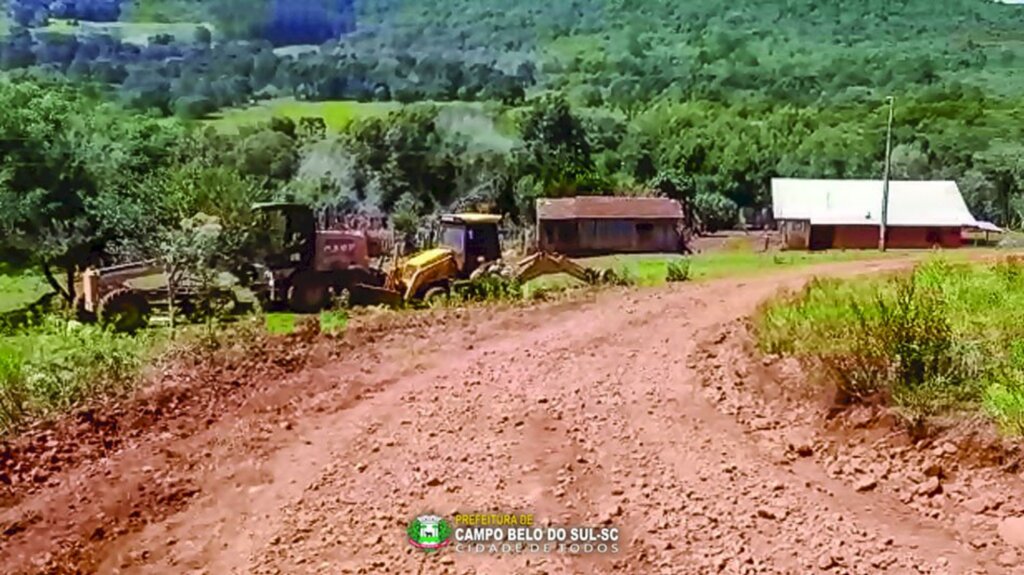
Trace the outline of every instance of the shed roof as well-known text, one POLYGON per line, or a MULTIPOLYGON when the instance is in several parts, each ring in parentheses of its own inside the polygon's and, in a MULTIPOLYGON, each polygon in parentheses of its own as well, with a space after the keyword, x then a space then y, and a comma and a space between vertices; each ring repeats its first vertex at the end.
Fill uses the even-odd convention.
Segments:
MULTIPOLYGON (((882 204, 883 180, 824 180, 772 179, 773 216, 778 220, 809 220, 812 224, 833 225, 880 225, 882 204)), ((922 226, 967 227, 977 226, 977 222, 970 212, 956 183, 952 181, 890 181, 890 187, 887 226, 922 226)))
POLYGON ((673 199, 649 197, 628 197, 587 196, 581 197, 552 199, 548 198, 538 198, 536 205, 539 220, 600 219, 684 219, 684 214, 681 204, 673 199))

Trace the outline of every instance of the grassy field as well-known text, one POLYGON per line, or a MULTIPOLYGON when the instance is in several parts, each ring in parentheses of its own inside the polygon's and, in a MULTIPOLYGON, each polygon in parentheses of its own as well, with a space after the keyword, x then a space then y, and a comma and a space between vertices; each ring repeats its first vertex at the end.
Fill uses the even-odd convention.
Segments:
POLYGON ((756 334, 763 351, 800 358, 811 373, 820 373, 852 399, 887 401, 912 424, 921 424, 931 417, 964 412, 987 412, 1008 434, 1024 434, 1024 262, 1007 259, 995 264, 958 263, 946 257, 936 257, 922 264, 912 274, 847 281, 816 281, 800 292, 783 297, 764 306, 756 319, 756 334))
MULTIPOLYGON (((267 332, 276 335, 286 335, 296 332, 301 315, 293 313, 267 313, 264 320, 264 326, 267 332)), ((343 310, 337 311, 327 311, 320 313, 317 318, 321 332, 331 334, 341 334, 347 327, 349 318, 347 313, 343 310)))
MULTIPOLYGON (((292 119, 296 122, 303 117, 321 117, 330 131, 340 131, 356 119, 386 116, 388 113, 402 109, 403 105, 396 102, 362 102, 341 100, 320 102, 300 101, 293 98, 277 98, 244 108, 230 109, 210 117, 206 122, 223 132, 235 132, 241 127, 265 122, 275 117, 292 119)), ((444 112, 438 121, 444 128, 464 133, 472 138, 481 139, 491 138, 504 139, 512 138, 518 133, 517 120, 522 108, 491 109, 487 104, 471 102, 425 102, 444 108, 444 112)), ((497 145, 511 145, 509 142, 497 145)))
POLYGON ((401 104, 390 102, 364 102, 344 101, 310 102, 297 101, 291 97, 271 100, 246 108, 229 110, 206 120, 221 131, 230 132, 237 131, 239 127, 267 121, 275 117, 289 118, 296 121, 304 117, 322 117, 329 129, 335 131, 340 130, 354 120, 360 118, 382 116, 400 108, 401 104))
MULTIPOLYGON (((873 251, 842 251, 765 253, 735 250, 725 250, 701 253, 693 256, 666 254, 618 255, 579 259, 580 264, 597 269, 612 269, 641 286, 653 286, 665 283, 670 263, 689 260, 690 280, 704 280, 725 277, 751 275, 774 271, 784 268, 837 262, 884 258, 906 257, 907 252, 893 251, 883 254, 873 251)), ((576 280, 564 275, 542 277, 532 281, 528 288, 557 289, 572 285, 576 280)))
POLYGON ((201 22, 175 22, 171 23, 151 22, 106 22, 102 23, 81 21, 76 24, 69 20, 51 19, 49 24, 45 27, 34 29, 38 32, 49 32, 63 34, 106 34, 132 44, 146 45, 150 37, 160 34, 168 34, 180 40, 190 40, 194 37, 195 31, 199 26, 203 26, 214 32, 213 24, 201 22))

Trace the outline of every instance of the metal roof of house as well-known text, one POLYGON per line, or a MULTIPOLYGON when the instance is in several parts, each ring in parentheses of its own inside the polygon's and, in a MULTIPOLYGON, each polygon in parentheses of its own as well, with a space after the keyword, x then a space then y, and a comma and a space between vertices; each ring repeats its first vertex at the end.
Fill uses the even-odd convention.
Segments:
POLYGON ((681 204, 677 201, 665 198, 641 197, 586 196, 582 197, 552 199, 548 198, 539 198, 536 204, 538 219, 543 220, 593 219, 682 219, 684 215, 681 204))
POLYGON ((1002 233, 1004 230, 1001 228, 990 222, 984 221, 978 221, 976 229, 987 232, 1002 233))
MULTIPOLYGON (((883 182, 879 180, 824 180, 772 179, 773 216, 777 220, 809 220, 812 224, 833 225, 879 225, 881 217, 883 182)), ((977 226, 977 222, 970 212, 956 183, 952 181, 890 181, 890 189, 887 224, 891 226, 927 226, 960 227, 977 226)))

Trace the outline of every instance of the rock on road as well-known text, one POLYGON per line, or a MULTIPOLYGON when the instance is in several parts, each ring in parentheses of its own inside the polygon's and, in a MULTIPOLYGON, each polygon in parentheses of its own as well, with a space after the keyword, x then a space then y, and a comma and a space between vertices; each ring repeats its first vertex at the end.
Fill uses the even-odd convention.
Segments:
POLYGON ((328 382, 313 393, 280 399, 299 406, 287 417, 256 411, 221 425, 207 440, 214 455, 197 480, 201 493, 180 511, 104 545, 101 573, 313 574, 334 573, 668 573, 997 573, 977 551, 959 541, 947 527, 912 514, 896 499, 835 483, 817 465, 787 465, 703 396, 699 382, 705 368, 697 347, 714 341, 722 326, 752 313, 758 303, 785 286, 798 286, 814 273, 857 274, 898 265, 889 263, 835 265, 747 280, 727 280, 638 291, 608 291, 586 300, 549 305, 542 310, 500 310, 481 320, 448 326, 449 337, 402 341, 382 350, 379 362, 358 369, 344 363, 328 363, 300 374, 310 382, 328 382), (421 513, 523 512, 557 524, 610 524, 621 529, 620 552, 614 555, 513 554, 500 556, 445 552, 428 556, 406 543, 406 523, 421 513), (273 448, 256 453, 239 446, 257 432, 271 437, 273 448))

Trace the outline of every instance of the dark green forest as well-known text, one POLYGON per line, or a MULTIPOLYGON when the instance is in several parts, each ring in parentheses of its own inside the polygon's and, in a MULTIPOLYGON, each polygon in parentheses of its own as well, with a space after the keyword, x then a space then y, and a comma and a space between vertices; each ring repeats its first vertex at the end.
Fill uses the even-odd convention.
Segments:
POLYGON ((200 211, 244 228, 246 204, 253 199, 293 198, 327 210, 382 212, 403 232, 439 211, 471 207, 493 209, 528 224, 535 197, 603 193, 691 198, 706 229, 731 226, 738 207, 768 207, 771 177, 879 178, 883 172, 888 95, 896 98, 894 177, 956 179, 977 218, 1017 227, 1024 219, 1024 7, 977 0, 840 1, 835 0, 701 1, 364 0, 346 4, 252 0, 143 0, 121 3, 121 24, 194 23, 187 35, 156 34, 143 46, 106 34, 87 33, 79 13, 72 24, 39 7, 9 18, 0 56, 5 75, 0 91, 0 260, 71 270, 93 259, 114 260, 139 251, 145 231, 170 226, 200 211), (328 131, 320 118, 266 122, 227 135, 213 130, 205 120, 226 109, 283 97, 313 101, 399 101, 405 106, 385 116, 356 119, 339 132, 328 131), (310 39, 303 50, 289 50, 280 39, 310 39))

